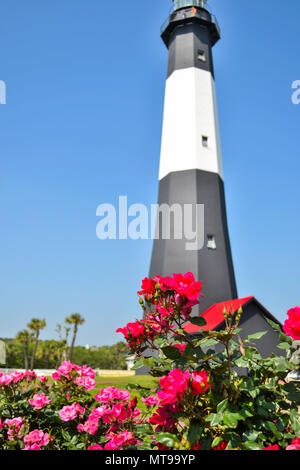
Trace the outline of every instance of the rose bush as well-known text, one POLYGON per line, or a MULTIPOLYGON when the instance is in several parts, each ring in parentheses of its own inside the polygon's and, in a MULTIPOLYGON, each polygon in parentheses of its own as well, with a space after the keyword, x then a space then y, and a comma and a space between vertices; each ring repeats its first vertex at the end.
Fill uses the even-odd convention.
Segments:
POLYGON ((300 450, 300 389, 299 382, 289 380, 288 374, 299 370, 299 356, 300 306, 289 311, 283 334, 278 324, 271 323, 278 332, 281 349, 286 350, 286 357, 271 356, 263 359, 254 344, 264 333, 257 333, 242 342, 239 325, 242 312, 224 311, 225 327, 223 331, 202 331, 196 338, 189 336, 183 327, 187 320, 201 327, 205 326, 204 318, 191 318, 192 308, 199 303, 202 286, 191 273, 143 280, 139 299, 144 317, 120 329, 136 358, 135 369, 146 365, 157 380, 157 389, 148 389, 134 385, 125 390, 107 387, 93 397, 90 391, 95 387, 95 374, 91 368, 63 362, 50 380, 36 376, 34 372, 0 374, 0 448, 6 450, 122 450, 130 449, 147 450, 177 449, 182 450, 262 450, 300 450), (143 406, 139 408, 137 403, 139 398, 143 406), (139 393, 132 397, 132 389, 139 393), (237 374, 242 370, 248 373, 237 374))

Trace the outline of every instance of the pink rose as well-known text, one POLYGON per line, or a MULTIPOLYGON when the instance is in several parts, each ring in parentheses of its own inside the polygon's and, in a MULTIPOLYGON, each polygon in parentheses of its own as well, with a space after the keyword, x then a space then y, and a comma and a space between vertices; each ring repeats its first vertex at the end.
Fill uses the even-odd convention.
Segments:
POLYGON ((44 433, 44 432, 37 429, 36 429, 27 434, 24 438, 24 442, 26 445, 24 450, 41 450, 40 446, 46 446, 48 445, 50 440, 49 435, 48 433, 44 433))
POLYGON ((155 406, 159 404, 160 404, 160 400, 156 397, 154 396, 150 396, 146 398, 141 398, 142 401, 148 406, 155 406))
POLYGON ((28 434, 24 437, 24 442, 27 443, 36 443, 42 441, 44 437, 44 432, 36 429, 28 434))
POLYGON ((7 435, 8 433, 8 440, 15 440, 16 437, 21 438, 22 437, 21 432, 24 427, 23 420, 23 418, 19 417, 11 419, 7 419, 3 422, 8 428, 7 435))
MULTIPOLYGON (((109 410, 104 404, 103 406, 96 408, 92 411, 85 424, 78 424, 77 428, 79 432, 86 432, 90 434, 90 435, 94 435, 97 432, 100 418, 105 418, 107 414, 111 414, 113 420, 113 415, 111 410, 109 410)), ((112 422, 110 421, 105 421, 108 422, 112 422)))
POLYGON ((29 403, 34 407, 34 410, 39 410, 41 409, 48 404, 52 402, 52 400, 48 400, 50 399, 43 393, 39 394, 35 394, 33 398, 34 399, 29 399, 29 403))
POLYGON ((286 450, 300 450, 300 438, 298 437, 294 439, 293 439, 290 445, 288 446, 287 446, 286 450))
POLYGON ((71 421, 77 418, 78 411, 76 407, 77 406, 72 405, 70 406, 65 406, 59 411, 59 415, 61 419, 65 422, 71 421))
POLYGON ((24 449, 26 452, 27 450, 34 451, 40 451, 42 450, 40 446, 36 444, 31 445, 27 444, 26 445, 24 449))
POLYGON ((116 446, 116 443, 115 445, 114 441, 111 440, 107 442, 104 447, 104 450, 120 450, 120 447, 116 446))
POLYGON ((87 450, 90 451, 103 450, 103 449, 100 445, 96 444, 96 445, 89 446, 87 450))
POLYGON ((128 402, 130 399, 130 395, 128 391, 120 390, 112 386, 101 390, 99 394, 95 395, 94 399, 98 401, 101 403, 112 403, 116 401, 117 400, 122 400, 128 402))
POLYGON ((54 372, 52 375, 52 379, 55 380, 60 381, 60 374, 58 372, 54 372))
POLYGON ((26 371, 25 374, 26 380, 30 382, 30 381, 34 381, 35 380, 37 376, 35 372, 33 371, 26 371))
POLYGON ((3 385, 7 386, 11 384, 13 381, 13 376, 12 378, 11 374, 6 374, 8 375, 2 375, 0 378, 0 386, 3 385))
POLYGON ((43 383, 47 381, 47 377, 45 376, 41 376, 37 378, 39 379, 38 380, 43 383))
POLYGON ((114 433, 109 433, 109 434, 105 436, 111 440, 105 445, 105 450, 117 450, 124 446, 127 446, 135 443, 136 440, 134 435, 132 432, 124 431, 116 434, 114 433))

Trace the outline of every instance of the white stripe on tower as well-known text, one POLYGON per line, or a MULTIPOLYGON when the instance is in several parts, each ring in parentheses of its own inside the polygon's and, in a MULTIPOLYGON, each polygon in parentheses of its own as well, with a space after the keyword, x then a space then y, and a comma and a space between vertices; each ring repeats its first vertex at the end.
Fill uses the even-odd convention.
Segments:
POLYGON ((180 171, 195 169, 216 173, 223 179, 222 155, 220 141, 215 84, 211 71, 204 70, 196 67, 191 67, 183 69, 175 70, 168 78, 166 83, 162 139, 159 179, 163 178, 170 173, 180 171))
MULTIPOLYGON (((205 297, 194 313, 200 314, 214 304, 237 297, 237 292, 228 231, 225 200, 222 161, 212 54, 212 48, 220 38, 220 32, 217 24, 205 6, 205 0, 174 0, 174 11, 163 28, 161 36, 169 51, 168 76, 166 83, 159 180, 159 205, 167 204, 171 207, 176 204, 181 206, 203 204, 205 217, 204 230, 205 243, 202 249, 193 251, 186 250, 186 236, 181 239, 172 236, 168 239, 163 237, 158 223, 159 237, 154 240, 150 271, 150 278, 158 274, 164 276, 174 273, 192 271, 197 279, 201 279, 205 288, 205 297)), ((169 221, 170 233, 174 233, 174 219, 170 216, 169 221)))

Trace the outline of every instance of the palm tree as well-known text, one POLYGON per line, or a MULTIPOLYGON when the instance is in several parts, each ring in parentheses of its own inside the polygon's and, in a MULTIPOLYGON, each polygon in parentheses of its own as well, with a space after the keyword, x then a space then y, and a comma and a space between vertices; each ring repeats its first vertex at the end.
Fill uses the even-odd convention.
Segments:
POLYGON ((55 369, 60 365, 61 353, 61 345, 59 341, 53 340, 46 340, 44 341, 40 341, 39 344, 36 355, 36 360, 34 361, 40 363, 38 367, 50 369, 55 369))
POLYGON ((78 313, 74 313, 65 319, 65 322, 68 324, 73 325, 73 336, 69 352, 69 360, 71 361, 72 359, 73 351, 77 334, 78 330, 78 326, 83 324, 86 320, 78 313))
POLYGON ((33 370, 34 366, 35 357, 39 338, 40 331, 46 327, 46 320, 44 319, 39 319, 33 318, 27 326, 33 333, 34 335, 34 346, 31 359, 31 370, 33 370))
POLYGON ((61 357, 61 362, 63 361, 67 361, 68 339, 71 328, 69 327, 64 326, 64 330, 65 334, 63 338, 62 332, 62 328, 61 324, 57 323, 57 326, 55 331, 57 332, 60 340, 61 348, 62 352, 61 357))
POLYGON ((29 350, 28 352, 29 347, 29 343, 32 342, 33 336, 29 331, 25 329, 17 333, 16 338, 16 342, 22 344, 23 344, 24 350, 24 366, 27 371, 29 367, 29 350))

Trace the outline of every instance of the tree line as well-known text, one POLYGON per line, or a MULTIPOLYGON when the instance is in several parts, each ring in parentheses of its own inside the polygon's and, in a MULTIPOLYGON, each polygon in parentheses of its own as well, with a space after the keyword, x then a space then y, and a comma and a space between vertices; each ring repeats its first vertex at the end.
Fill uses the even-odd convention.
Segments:
POLYGON ((40 333, 46 326, 46 319, 32 318, 25 329, 17 333, 16 337, 12 339, 4 339, 6 346, 6 367, 11 368, 24 368, 27 370, 36 368, 41 369, 56 369, 62 361, 70 360, 79 365, 86 364, 93 368, 108 369, 126 369, 126 357, 128 354, 128 349, 125 343, 120 342, 112 346, 93 347, 89 348, 75 345, 77 335, 79 326, 83 324, 85 320, 79 313, 74 313, 65 318, 64 325, 58 324, 56 330, 59 340, 40 340, 40 333))

